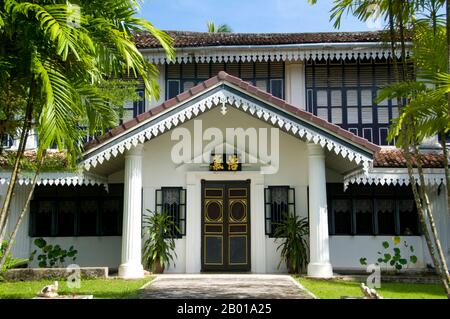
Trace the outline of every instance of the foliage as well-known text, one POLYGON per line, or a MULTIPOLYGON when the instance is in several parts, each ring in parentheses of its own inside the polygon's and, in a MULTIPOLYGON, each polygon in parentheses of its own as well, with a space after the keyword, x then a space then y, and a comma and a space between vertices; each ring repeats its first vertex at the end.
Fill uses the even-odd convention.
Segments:
POLYGON ((207 29, 209 33, 231 33, 232 31, 231 27, 229 25, 225 24, 216 25, 213 21, 209 21, 208 23, 207 21, 207 29))
POLYGON ((60 151, 64 149, 69 163, 75 164, 82 150, 81 140, 88 132, 91 136, 117 125, 119 115, 115 107, 119 94, 111 97, 107 83, 117 84, 117 79, 138 78, 142 82, 147 98, 159 98, 158 73, 156 66, 147 61, 135 45, 134 36, 136 32, 146 32, 160 44, 170 60, 174 58, 173 40, 165 33, 154 27, 150 22, 136 16, 140 8, 140 0, 127 0, 77 1, 76 5, 64 0, 42 0, 30 1, 0 0, 0 77, 1 89, 7 89, 0 95, 0 127, 0 131, 11 132, 15 129, 6 125, 10 119, 19 119, 17 127, 20 127, 19 145, 9 183, 0 213, 0 234, 4 234, 17 177, 20 169, 20 164, 29 134, 33 130, 39 141, 37 157, 39 163, 47 149, 56 144, 60 151))
POLYGON ((282 223, 280 223, 276 226, 275 237, 281 238, 282 242, 277 248, 277 250, 281 250, 281 258, 278 269, 284 260, 290 273, 299 273, 306 268, 308 260, 308 241, 306 237, 309 233, 309 226, 307 218, 301 218, 295 215, 285 214, 285 218, 282 223))
POLYGON ((81 150, 79 142, 83 132, 76 128, 81 124, 87 124, 90 134, 117 125, 118 114, 112 105, 107 91, 101 89, 107 81, 116 81, 120 78, 141 78, 148 97, 159 97, 156 67, 145 60, 133 41, 134 32, 147 32, 157 39, 167 53, 170 60, 174 57, 173 42, 167 34, 155 28, 150 22, 134 16, 139 9, 139 1, 129 0, 81 1, 73 5, 64 0, 17 1, 6 0, 0 2, 0 15, 2 19, 0 30, 0 39, 2 46, 0 53, 0 71, 4 81, 23 84, 21 88, 7 93, 26 101, 26 106, 32 108, 32 119, 38 135, 41 151, 56 143, 59 149, 68 149, 68 159, 74 161, 81 150))
MULTIPOLYGON (((43 164, 40 171, 74 171, 78 168, 72 163, 68 163, 66 152, 53 152, 47 151, 45 157, 43 164)), ((24 155, 21 160, 21 170, 24 171, 33 172, 37 170, 39 164, 38 162, 37 155, 35 151, 26 151, 24 155)), ((0 155, 0 167, 3 169, 11 169, 13 168, 16 152, 10 151, 5 151, 3 155, 0 155)))
MULTIPOLYGON (((376 15, 388 24, 385 33, 388 37, 386 43, 390 49, 392 57, 401 54, 399 59, 392 59, 394 82, 383 89, 378 100, 389 98, 396 100, 400 116, 392 122, 389 132, 388 140, 396 139, 396 145, 402 148, 421 226, 433 264, 450 299, 450 276, 444 251, 441 243, 433 214, 433 208, 429 200, 429 191, 426 187, 423 164, 415 159, 419 157, 420 145, 425 138, 438 136, 442 148, 444 172, 447 184, 450 184, 450 175, 448 151, 446 141, 450 128, 450 72, 449 68, 450 48, 450 0, 419 0, 415 1, 391 0, 371 0, 367 1, 347 0, 335 0, 330 19, 335 21, 335 26, 339 27, 342 14, 352 14, 362 21, 367 21, 376 15), (407 51, 412 39, 413 57, 408 57, 407 51), (440 12, 445 6, 447 15, 445 23, 440 12)), ((447 187, 447 196, 450 208, 450 188, 447 187)), ((313 4, 317 0, 308 0, 313 4)))
MULTIPOLYGON (((30 260, 31 259, 19 258, 15 258, 10 254, 9 253, 4 264, 0 270, 0 279, 2 273, 9 269, 18 268, 27 265, 27 264, 30 260)), ((0 245, 0 259, 4 257, 3 256, 6 250, 8 243, 5 239, 0 245)))
MULTIPOLYGON (((111 279, 96 279, 82 280, 80 289, 77 289, 77 294, 82 295, 93 295, 95 299, 121 299, 136 298, 142 286, 150 282, 155 277, 147 277, 139 280, 111 279)), ((0 283, 0 299, 30 299, 36 296, 36 293, 45 286, 53 283, 53 280, 37 280, 35 281, 26 281, 8 282, 0 283)), ((60 283, 58 293, 61 295, 70 295, 74 292, 65 284, 60 283)))
MULTIPOLYGON (((342 296, 363 297, 361 290, 359 280, 352 281, 335 279, 329 280, 313 279, 298 277, 296 275, 295 279, 302 285, 309 290, 319 298, 324 299, 340 299, 342 296)), ((383 282, 381 286, 377 291, 385 298, 390 299, 445 299, 446 297, 441 285, 435 284, 400 283, 383 282)))
MULTIPOLYGON (((65 262, 66 258, 70 258, 72 262, 76 260, 76 256, 78 252, 73 246, 70 246, 68 250, 62 249, 60 245, 52 245, 48 244, 43 238, 38 238, 33 242, 37 247, 41 249, 42 253, 37 256, 38 261, 39 263, 39 267, 44 268, 50 267, 50 268, 62 266, 65 262)), ((35 251, 32 253, 34 254, 37 252, 35 251)))
POLYGON ((162 267, 170 266, 170 262, 174 262, 173 256, 177 256, 174 250, 175 250, 174 230, 179 231, 177 226, 174 223, 172 217, 165 213, 152 212, 147 209, 149 213, 143 217, 143 227, 144 229, 143 234, 146 238, 143 247, 143 262, 145 267, 154 271, 158 261, 162 267))
MULTIPOLYGON (((384 264, 387 269, 389 265, 397 271, 402 271, 403 267, 407 267, 411 264, 415 264, 417 261, 417 257, 414 253, 414 246, 410 245, 405 241, 403 241, 403 253, 407 252, 410 253, 406 256, 402 256, 402 250, 398 247, 393 247, 392 251, 388 249, 391 247, 388 241, 383 241, 382 246, 385 252, 377 251, 378 256, 376 265, 384 264)), ((394 246, 399 246, 401 242, 401 238, 398 236, 394 236, 392 241, 394 246)), ((360 260, 360 265, 367 265, 367 258, 363 256, 360 260)))

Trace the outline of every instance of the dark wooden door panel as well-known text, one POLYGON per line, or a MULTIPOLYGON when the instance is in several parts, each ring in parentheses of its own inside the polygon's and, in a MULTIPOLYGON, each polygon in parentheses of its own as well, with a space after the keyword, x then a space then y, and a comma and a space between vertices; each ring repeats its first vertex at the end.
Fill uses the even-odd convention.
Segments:
POLYGON ((250 271, 250 181, 202 181, 202 271, 250 271))

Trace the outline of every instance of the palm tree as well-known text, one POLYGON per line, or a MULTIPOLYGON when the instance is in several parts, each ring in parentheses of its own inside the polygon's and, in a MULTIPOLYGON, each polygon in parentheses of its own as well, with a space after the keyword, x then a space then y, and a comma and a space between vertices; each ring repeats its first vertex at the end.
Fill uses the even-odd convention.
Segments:
POLYGON ((216 25, 213 21, 209 21, 211 22, 207 22, 207 29, 209 33, 231 33, 232 31, 231 27, 229 25, 225 24, 216 25))
MULTIPOLYGON (((373 6, 376 5, 381 17, 387 24, 387 36, 392 56, 396 56, 397 51, 401 51, 401 60, 392 59, 395 82, 382 90, 379 100, 389 97, 397 100, 400 116, 391 125, 389 137, 392 141, 396 137, 397 145, 402 149, 405 156, 409 177, 423 232, 435 269, 441 280, 448 297, 450 298, 450 277, 444 254, 436 227, 432 210, 426 190, 423 168, 420 159, 420 154, 418 146, 426 137, 440 135, 445 157, 448 155, 443 137, 449 129, 450 108, 443 109, 442 105, 449 106, 443 98, 450 94, 450 74, 447 78, 448 90, 440 83, 434 82, 438 89, 445 92, 431 94, 424 83, 411 78, 408 73, 409 64, 413 62, 419 78, 439 77, 439 67, 442 71, 441 57, 447 57, 447 52, 440 51, 439 55, 424 54, 423 50, 434 50, 446 42, 438 38, 438 11, 445 1, 441 0, 418 1, 396 0, 372 0, 368 1, 336 0, 331 11, 331 18, 334 22, 335 27, 339 27, 343 14, 351 14, 357 17, 362 21, 367 21, 374 13, 373 6), (406 42, 407 36, 412 33, 415 53, 411 62, 406 59, 406 42), (432 43, 430 43, 430 34, 423 35, 423 31, 431 28, 432 43), (419 184, 414 175, 415 169, 419 177, 419 184), (415 16, 425 16, 423 20, 417 20, 415 16), (408 98, 408 104, 404 105, 404 97, 408 98)), ((444 162, 446 178, 449 182, 447 157, 444 162)), ((444 70, 448 70, 448 62, 444 61, 444 70)), ((445 49, 450 51, 450 38, 445 49)), ((441 80, 447 75, 440 75, 441 80)), ((311 4, 317 0, 309 0, 311 4)))
POLYGON ((74 162, 81 150, 79 139, 82 132, 76 128, 82 123, 87 124, 89 132, 104 130, 117 122, 117 113, 111 110, 109 101, 95 89, 96 85, 104 83, 105 79, 116 79, 129 76, 142 78, 148 96, 159 97, 156 67, 146 61, 133 42, 133 33, 137 31, 145 31, 158 40, 171 60, 174 55, 171 38, 144 19, 135 17, 135 13, 139 8, 139 0, 78 0, 78 6, 72 5, 65 0, 50 0, 28 1, 0 0, 0 74, 2 79, 22 85, 11 93, 23 99, 23 118, 20 129, 20 139, 8 188, 0 215, 0 236, 4 232, 9 209, 27 139, 31 130, 35 130, 39 139, 38 162, 49 146, 56 143, 59 149, 66 149, 70 161, 74 162))

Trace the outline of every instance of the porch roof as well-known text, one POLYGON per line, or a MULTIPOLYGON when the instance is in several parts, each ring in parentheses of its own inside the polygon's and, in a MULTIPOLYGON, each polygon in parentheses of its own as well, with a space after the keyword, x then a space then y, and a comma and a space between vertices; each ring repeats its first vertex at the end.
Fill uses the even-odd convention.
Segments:
POLYGON ((83 155, 83 164, 88 171, 91 167, 115 157, 135 145, 142 143, 179 125, 215 107, 229 105, 260 119, 293 135, 319 145, 323 148, 334 152, 342 157, 360 164, 367 168, 371 162, 374 154, 380 147, 310 113, 293 106, 278 98, 236 77, 230 75, 222 71, 216 76, 207 80, 146 112, 94 139, 85 145, 85 151, 83 155))

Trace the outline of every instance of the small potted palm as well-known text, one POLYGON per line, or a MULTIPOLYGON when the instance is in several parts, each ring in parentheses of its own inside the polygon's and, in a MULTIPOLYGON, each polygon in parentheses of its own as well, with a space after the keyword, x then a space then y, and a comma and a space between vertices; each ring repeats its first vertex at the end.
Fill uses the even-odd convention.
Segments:
POLYGON ((169 267, 171 262, 174 262, 174 255, 176 258, 175 247, 174 232, 179 232, 178 228, 173 221, 172 217, 165 213, 152 212, 147 209, 150 214, 144 216, 143 223, 144 234, 145 239, 143 247, 143 263, 145 267, 155 273, 159 274, 163 273, 166 267, 169 267))
POLYGON ((308 253, 309 249, 307 237, 309 233, 309 226, 307 218, 301 218, 295 215, 285 214, 285 217, 283 221, 277 225, 274 236, 282 240, 281 244, 277 247, 277 251, 281 249, 281 259, 278 268, 279 268, 284 261, 289 273, 300 273, 306 268, 308 260, 308 253))

